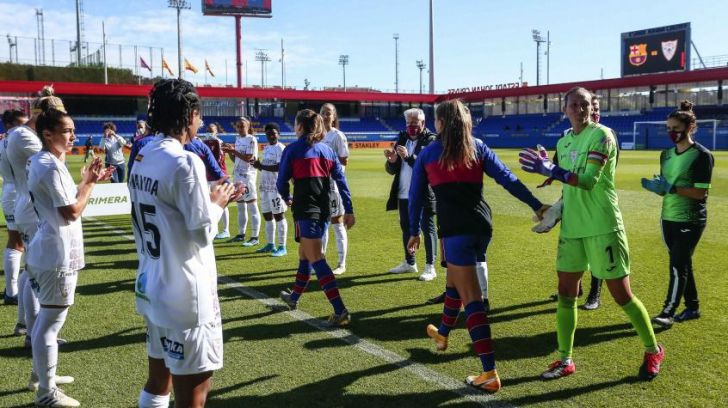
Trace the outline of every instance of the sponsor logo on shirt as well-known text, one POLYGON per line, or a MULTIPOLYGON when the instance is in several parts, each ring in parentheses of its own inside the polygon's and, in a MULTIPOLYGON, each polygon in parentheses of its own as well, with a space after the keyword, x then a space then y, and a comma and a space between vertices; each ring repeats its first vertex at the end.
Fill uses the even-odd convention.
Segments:
POLYGON ((184 348, 183 344, 177 342, 169 339, 163 336, 160 340, 165 353, 171 358, 179 360, 184 360, 184 348))

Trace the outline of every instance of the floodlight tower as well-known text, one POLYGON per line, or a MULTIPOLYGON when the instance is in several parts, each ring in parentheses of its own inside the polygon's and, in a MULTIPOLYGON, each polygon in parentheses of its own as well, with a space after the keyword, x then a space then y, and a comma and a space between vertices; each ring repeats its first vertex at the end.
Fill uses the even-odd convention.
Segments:
POLYGON ((540 85, 540 49, 541 43, 547 42, 546 41, 541 34, 540 30, 532 29, 532 36, 537 45, 537 58, 536 63, 537 61, 536 74, 536 86, 540 85))
POLYGON ((178 50, 178 73, 180 79, 182 79, 184 74, 183 73, 184 71, 182 63, 182 51, 181 32, 180 17, 182 9, 190 9, 191 5, 189 1, 185 0, 169 0, 168 8, 175 8, 177 11, 177 28, 178 50))
POLYGON ((346 67, 349 63, 349 55, 342 55, 344 54, 340 55, 338 63, 342 66, 343 76, 343 90, 345 91, 347 90, 346 85, 346 67))
POLYGON ((399 35, 400 34, 396 33, 392 35, 395 42, 395 93, 398 93, 399 86, 398 75, 398 70, 399 66, 398 61, 398 43, 399 35))
POLYGON ((423 91, 422 73, 426 66, 423 61, 424 60, 416 60, 416 65, 419 70, 419 91, 421 95, 423 91))
POLYGON ((261 62, 261 87, 265 86, 265 63, 271 61, 266 51, 266 50, 261 49, 257 51, 255 56, 255 60, 261 62))

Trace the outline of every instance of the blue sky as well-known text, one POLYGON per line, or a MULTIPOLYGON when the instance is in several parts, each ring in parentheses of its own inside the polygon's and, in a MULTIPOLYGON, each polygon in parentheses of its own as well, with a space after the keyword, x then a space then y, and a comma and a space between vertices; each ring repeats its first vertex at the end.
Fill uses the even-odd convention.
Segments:
MULTIPOLYGON (((447 89, 518 81, 519 65, 523 63, 525 81, 535 85, 536 46, 531 37, 531 29, 551 30, 550 83, 598 79, 603 68, 605 79, 619 76, 619 45, 621 32, 686 22, 692 22, 692 38, 703 57, 728 54, 728 1, 633 1, 602 0, 593 2, 557 0, 545 1, 435 0, 435 59, 436 91, 444 93, 447 89)), ((243 45, 249 84, 261 84, 260 64, 254 61, 255 49, 267 49, 272 61, 268 65, 268 84, 281 84, 280 41, 283 37, 286 53, 286 84, 302 88, 306 78, 314 88, 341 85, 342 73, 338 61, 339 54, 348 54, 347 84, 394 90, 395 71, 393 32, 399 34, 400 90, 413 91, 419 89, 419 71, 414 62, 419 59, 428 62, 428 0, 273 0, 273 19, 243 19, 243 45)), ((164 0, 85 0, 85 36, 87 41, 101 43, 101 20, 105 21, 109 44, 136 44, 163 47, 166 58, 176 72, 176 15, 164 0)), ((228 83, 234 83, 234 18, 201 16, 201 0, 192 0, 192 9, 182 13, 184 55, 199 68, 208 60, 217 78, 208 78, 209 84, 225 83, 225 59, 228 63, 228 83)), ((75 0, 0 0, 0 25, 6 33, 23 37, 36 37, 35 7, 44 9, 46 39, 75 39, 75 0)), ((32 40, 21 40, 20 59, 33 59, 32 40)), ((118 47, 107 49, 107 59, 113 63, 119 60, 118 47)), ((132 64, 131 46, 122 50, 122 64, 132 64)), ((0 62, 8 59, 7 40, 0 41, 0 62)), ((58 59, 68 58, 68 45, 56 45, 58 59)), ((186 78, 201 85, 205 78, 201 69, 197 75, 188 74, 186 78)), ((159 63, 159 56, 152 56, 155 72, 159 63)), ((545 59, 543 59, 542 82, 545 77, 545 59)))

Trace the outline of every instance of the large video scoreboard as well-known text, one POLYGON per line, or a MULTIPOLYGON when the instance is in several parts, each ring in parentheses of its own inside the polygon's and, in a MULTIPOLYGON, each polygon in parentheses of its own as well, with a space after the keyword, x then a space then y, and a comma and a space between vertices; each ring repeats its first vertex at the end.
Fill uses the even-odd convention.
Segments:
POLYGON ((204 15, 239 15, 249 17, 272 17, 272 0, 202 0, 202 10, 204 15))
POLYGON ((690 23, 685 23, 624 33, 621 34, 621 76, 626 76, 677 71, 690 71, 690 58, 691 34, 690 23))

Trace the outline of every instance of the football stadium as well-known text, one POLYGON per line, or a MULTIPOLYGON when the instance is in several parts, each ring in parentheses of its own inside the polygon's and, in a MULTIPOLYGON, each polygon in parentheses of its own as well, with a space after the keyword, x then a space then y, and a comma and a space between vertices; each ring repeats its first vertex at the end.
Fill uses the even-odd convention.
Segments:
POLYGON ((728 6, 713 3, 668 1, 658 5, 611 2, 577 14, 566 0, 545 6, 526 1, 502 6, 432 0, 380 1, 184 0, 111 2, 0 1, 7 42, 0 42, 0 174, 2 178, 3 302, 0 311, 0 406, 97 407, 552 407, 728 407, 725 300, 728 253, 728 112, 723 86, 728 77, 728 55, 720 41, 728 6))

